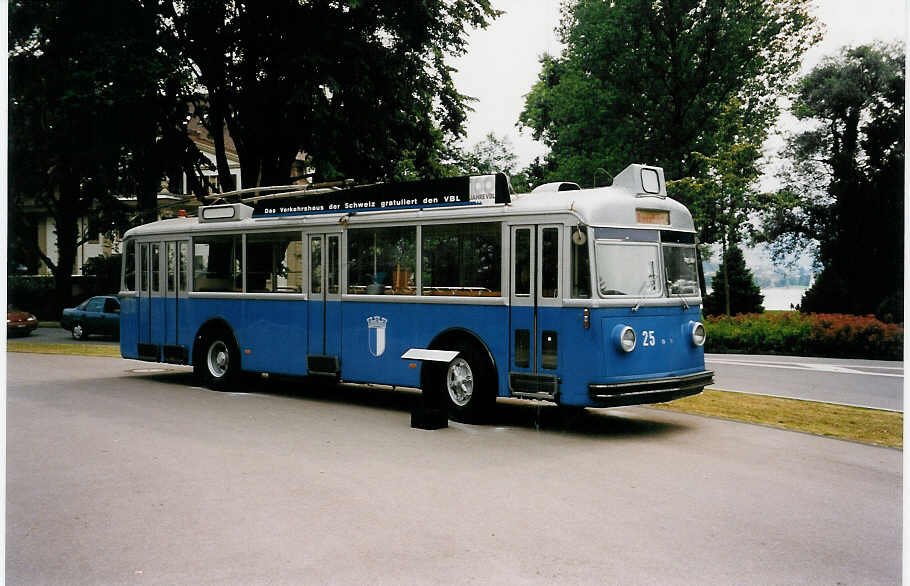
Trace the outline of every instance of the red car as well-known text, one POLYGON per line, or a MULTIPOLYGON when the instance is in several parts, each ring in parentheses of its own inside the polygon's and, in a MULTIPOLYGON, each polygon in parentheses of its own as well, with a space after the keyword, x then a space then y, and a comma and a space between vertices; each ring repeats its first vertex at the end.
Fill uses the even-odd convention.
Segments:
POLYGON ((27 312, 19 310, 10 305, 7 314, 7 337, 24 336, 29 335, 38 325, 38 321, 35 316, 27 312))

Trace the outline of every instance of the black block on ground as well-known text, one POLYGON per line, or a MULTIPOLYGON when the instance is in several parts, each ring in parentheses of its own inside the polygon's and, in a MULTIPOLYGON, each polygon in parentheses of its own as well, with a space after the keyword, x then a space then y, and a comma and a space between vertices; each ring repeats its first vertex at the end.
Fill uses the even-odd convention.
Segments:
POLYGON ((411 415, 411 428, 430 430, 446 428, 448 425, 448 414, 446 409, 426 406, 421 400, 412 410, 411 415))

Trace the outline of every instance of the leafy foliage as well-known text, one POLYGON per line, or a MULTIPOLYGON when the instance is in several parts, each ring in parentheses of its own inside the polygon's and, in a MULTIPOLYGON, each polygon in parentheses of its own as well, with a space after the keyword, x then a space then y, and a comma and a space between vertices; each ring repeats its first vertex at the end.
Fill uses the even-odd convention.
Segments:
POLYGON ((168 140, 181 134, 177 128, 186 105, 175 98, 182 87, 181 71, 168 52, 156 2, 121 1, 113 11, 109 2, 97 0, 75 3, 58 0, 14 1, 10 3, 9 108, 9 200, 11 225, 23 228, 13 239, 27 246, 51 269, 56 279, 58 296, 61 303, 68 299, 78 244, 89 236, 83 233, 78 219, 90 214, 93 218, 91 233, 106 232, 125 225, 127 214, 114 195, 121 193, 137 195, 140 209, 154 209, 166 159, 172 155, 168 140), (31 219, 23 210, 27 205, 46 209, 54 218, 58 252, 55 260, 39 249, 31 219))
POLYGON ((766 237, 779 255, 800 248, 813 250, 823 271, 802 302, 806 311, 839 311, 860 314, 876 312, 883 303, 899 308, 903 279, 904 117, 904 55, 901 47, 863 46, 846 49, 838 56, 825 61, 800 80, 792 113, 812 127, 790 137, 787 153, 793 162, 783 173, 784 187, 777 195, 765 220, 766 237))
MULTIPOLYGON (((337 2, 285 0, 273 2, 202 0, 177 0, 169 17, 180 43, 198 73, 198 82, 205 88, 208 99, 205 120, 219 150, 224 128, 228 128, 240 159, 243 180, 246 185, 286 184, 298 153, 305 153, 320 180, 347 176, 369 181, 393 177, 400 158, 413 157, 415 170, 432 164, 433 150, 439 144, 435 129, 445 135, 462 133, 467 98, 456 91, 444 58, 464 52, 466 27, 483 27, 498 14, 487 0, 429 0, 417 3, 351 0, 337 2)), ((222 150, 216 153, 220 174, 228 173, 222 150)))
POLYGON ((512 144, 506 136, 499 138, 491 131, 469 151, 463 152, 458 164, 460 170, 466 174, 490 174, 500 172, 510 175, 514 173, 517 160, 512 144))
POLYGON ((744 126, 743 104, 734 99, 726 105, 717 120, 719 140, 714 154, 692 153, 693 161, 696 166, 694 175, 669 183, 667 192, 676 199, 689 202, 694 221, 699 230, 699 241, 703 243, 721 243, 723 250, 736 245, 754 232, 749 218, 763 206, 763 197, 759 192, 756 185, 762 171, 759 161, 762 156, 761 147, 766 135, 764 128, 749 128, 744 126))
POLYGON ((92 280, 94 279, 93 292, 97 294, 116 294, 120 290, 121 280, 121 272, 122 254, 113 254, 107 257, 100 255, 91 258, 86 261, 82 268, 82 274, 92 280))
POLYGON ((903 355, 903 329, 900 325, 883 323, 872 316, 861 316, 838 314, 805 314, 798 312, 770 312, 762 314, 743 314, 735 316, 706 317, 704 323, 707 333, 706 352, 722 353, 773 354, 900 360, 903 355))
POLYGON ((645 0, 572 0, 564 3, 560 35, 566 48, 560 57, 542 56, 538 81, 527 96, 519 124, 532 129, 533 136, 551 147, 552 176, 588 178, 600 167, 618 171, 631 161, 646 162, 663 166, 670 180, 697 175, 701 163, 693 152, 712 157, 727 140, 718 121, 733 99, 739 100, 739 124, 756 136, 772 125, 777 116, 777 98, 798 66, 803 53, 818 37, 817 25, 809 14, 807 0, 726 0, 714 2, 687 0, 674 2, 645 0))
POLYGON ((747 313, 759 313, 763 311, 762 303, 763 298, 750 270, 746 266, 742 251, 738 246, 733 246, 728 250, 725 258, 712 281, 713 292, 704 298, 703 310, 706 315, 715 315, 722 314, 733 315, 747 313), (727 295, 729 291, 729 305, 727 295))

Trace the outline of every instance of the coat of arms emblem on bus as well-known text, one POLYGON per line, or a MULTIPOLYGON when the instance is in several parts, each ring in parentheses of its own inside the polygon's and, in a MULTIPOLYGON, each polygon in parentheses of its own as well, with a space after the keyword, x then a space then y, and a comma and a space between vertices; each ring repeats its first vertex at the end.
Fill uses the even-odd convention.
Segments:
POLYGON ((370 352, 373 356, 378 357, 384 353, 386 337, 385 333, 388 319, 378 316, 367 317, 369 345, 370 352))

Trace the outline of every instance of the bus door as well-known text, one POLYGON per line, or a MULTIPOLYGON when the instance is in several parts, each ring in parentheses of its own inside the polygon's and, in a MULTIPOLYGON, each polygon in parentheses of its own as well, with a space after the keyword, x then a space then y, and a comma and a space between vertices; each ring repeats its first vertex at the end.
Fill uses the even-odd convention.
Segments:
POLYGON ((313 233, 307 235, 310 264, 310 274, 307 305, 308 343, 307 368, 310 373, 337 376, 340 372, 341 348, 341 297, 340 282, 341 232, 332 233, 313 233))
POLYGON ((161 361, 161 347, 164 340, 164 318, 163 314, 164 306, 162 280, 162 267, 164 260, 162 253, 162 246, 160 242, 139 243, 140 263, 140 280, 138 322, 138 356, 140 360, 161 361))
POLYGON ((189 241, 185 240, 164 242, 164 261, 166 265, 162 312, 163 332, 163 358, 165 362, 180 364, 188 364, 188 343, 181 343, 181 335, 185 340, 187 336, 187 331, 181 332, 181 323, 186 321, 188 281, 188 275, 189 241))
POLYGON ((562 225, 527 225, 511 227, 511 247, 512 253, 510 303, 510 390, 514 396, 531 396, 541 398, 555 398, 559 389, 558 371, 560 362, 559 343, 563 328, 561 310, 562 300, 560 268, 563 264, 561 240, 562 225))

